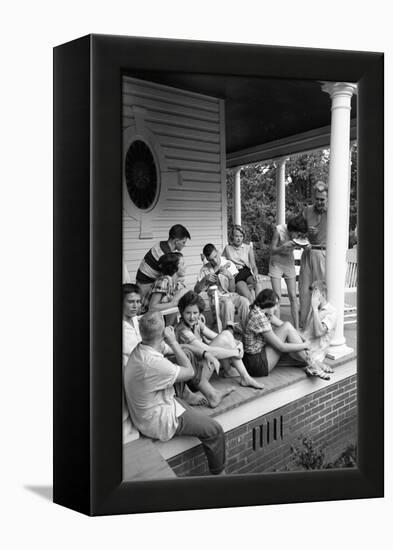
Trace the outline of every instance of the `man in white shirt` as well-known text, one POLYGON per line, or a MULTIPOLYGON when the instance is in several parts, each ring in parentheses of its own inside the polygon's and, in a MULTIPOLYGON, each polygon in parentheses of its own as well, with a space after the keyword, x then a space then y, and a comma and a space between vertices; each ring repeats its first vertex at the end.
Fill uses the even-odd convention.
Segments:
MULTIPOLYGON (((123 308, 122 323, 122 362, 123 374, 129 358, 130 354, 140 341, 140 336, 133 324, 133 318, 139 314, 141 305, 141 299, 138 287, 135 284, 127 283, 122 285, 123 308)), ((129 441, 139 438, 139 433, 132 424, 127 406, 123 394, 122 405, 123 437, 123 441, 129 441)))
POLYGON ((208 290, 210 286, 215 285, 218 287, 219 300, 220 304, 220 313, 224 328, 231 328, 235 323, 235 307, 238 312, 241 328, 245 331, 249 310, 249 302, 245 297, 241 296, 235 292, 235 275, 239 272, 233 262, 222 257, 219 252, 213 244, 209 243, 203 249, 203 254, 207 261, 202 267, 196 284, 194 290, 198 293, 208 290))
POLYGON ((141 433, 148 437, 166 441, 177 435, 190 435, 200 439, 204 448, 211 473, 218 474, 223 472, 225 465, 225 438, 221 425, 210 417, 193 409, 182 400, 175 396, 174 383, 186 381, 194 377, 194 370, 186 354, 176 340, 173 327, 165 327, 162 315, 158 312, 148 312, 140 319, 139 326, 142 341, 131 354, 124 373, 124 386, 128 406, 132 420, 141 433), (164 357, 169 345, 175 356, 177 364, 170 361, 164 357))

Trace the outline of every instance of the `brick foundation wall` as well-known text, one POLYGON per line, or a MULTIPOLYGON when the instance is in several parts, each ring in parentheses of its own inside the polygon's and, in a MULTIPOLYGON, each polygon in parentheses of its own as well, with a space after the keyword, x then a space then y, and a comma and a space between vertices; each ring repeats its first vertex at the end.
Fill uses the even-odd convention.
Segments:
MULTIPOLYGON (((300 446, 299 436, 312 438, 315 446, 326 445, 324 449, 326 461, 333 461, 348 445, 357 441, 357 404, 356 375, 354 375, 269 413, 226 433, 227 461, 226 470, 229 474, 262 472, 299 469, 291 452, 291 445, 300 446)), ((178 476, 208 475, 206 459, 201 445, 172 458, 167 462, 178 476)))

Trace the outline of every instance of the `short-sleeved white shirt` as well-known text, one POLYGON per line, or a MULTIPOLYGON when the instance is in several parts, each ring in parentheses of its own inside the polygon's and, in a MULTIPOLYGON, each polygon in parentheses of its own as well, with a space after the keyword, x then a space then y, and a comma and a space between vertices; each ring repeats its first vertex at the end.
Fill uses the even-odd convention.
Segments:
POLYGON ((129 356, 134 349, 141 340, 140 336, 137 333, 134 327, 129 323, 123 319, 122 325, 123 331, 122 354, 122 364, 124 369, 128 361, 129 356))
POLYGON ((334 307, 331 304, 327 303, 319 309, 318 313, 321 323, 327 328, 327 332, 323 335, 319 337, 315 336, 312 317, 312 313, 311 311, 306 323, 306 327, 303 333, 303 336, 310 341, 310 353, 315 360, 320 361, 324 360, 333 337, 337 322, 337 313, 334 307))
POLYGON ((178 426, 178 418, 185 410, 175 398, 174 384, 181 367, 166 359, 163 354, 147 345, 140 343, 131 354, 124 372, 124 384, 126 397, 131 419, 140 432, 149 437, 165 441, 169 440, 174 436, 178 426))
MULTIPOLYGON (((218 288, 219 294, 225 294, 229 293, 229 285, 228 278, 222 274, 218 274, 218 288)), ((233 277, 238 274, 238 270, 233 262, 222 256, 221 257, 220 267, 226 267, 233 277)), ((206 275, 215 273, 215 270, 209 262, 206 262, 202 267, 199 274, 198 281, 202 281, 206 275)), ((210 285, 206 285, 206 290, 210 285)))

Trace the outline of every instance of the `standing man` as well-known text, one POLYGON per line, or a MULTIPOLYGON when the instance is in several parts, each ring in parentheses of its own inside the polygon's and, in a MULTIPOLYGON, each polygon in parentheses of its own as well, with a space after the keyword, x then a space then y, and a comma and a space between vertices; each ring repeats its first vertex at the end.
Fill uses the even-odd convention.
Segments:
POLYGON ((145 255, 138 269, 136 276, 136 282, 138 285, 142 299, 149 292, 152 287, 153 283, 157 280, 160 275, 159 266, 159 259, 165 254, 176 251, 181 252, 185 245, 186 245, 187 239, 191 239, 190 233, 188 231, 183 225, 178 224, 171 227, 169 231, 168 241, 162 241, 153 246, 145 255))
POLYGON ((328 190, 327 186, 323 181, 318 181, 314 187, 314 204, 305 208, 303 215, 307 223, 307 232, 310 244, 303 252, 301 259, 299 282, 300 316, 300 326, 304 328, 310 308, 311 300, 310 285, 317 280, 325 280, 326 250, 327 224, 327 212, 328 190))

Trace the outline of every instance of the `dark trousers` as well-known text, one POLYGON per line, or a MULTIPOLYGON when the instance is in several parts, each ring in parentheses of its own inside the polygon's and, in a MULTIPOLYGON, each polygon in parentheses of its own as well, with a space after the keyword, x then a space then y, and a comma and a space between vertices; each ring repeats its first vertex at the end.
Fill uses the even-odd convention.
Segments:
POLYGON ((194 436, 201 440, 207 460, 210 472, 213 474, 218 474, 224 471, 226 454, 225 445, 225 438, 223 430, 220 424, 216 421, 200 411, 195 410, 182 400, 177 398, 178 400, 185 409, 184 413, 178 418, 179 424, 175 435, 194 436))

